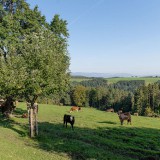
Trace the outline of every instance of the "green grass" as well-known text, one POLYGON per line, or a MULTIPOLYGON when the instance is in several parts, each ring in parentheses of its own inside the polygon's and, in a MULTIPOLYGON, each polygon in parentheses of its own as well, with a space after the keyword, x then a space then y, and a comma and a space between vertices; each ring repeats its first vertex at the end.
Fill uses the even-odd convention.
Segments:
POLYGON ((113 83, 115 83, 119 81, 124 81, 139 80, 144 80, 146 84, 158 82, 156 81, 160 80, 160 78, 156 77, 158 78, 154 77, 147 77, 149 78, 145 77, 129 77, 125 78, 106 78, 106 81, 107 79, 110 84, 113 83))
POLYGON ((91 78, 71 78, 71 82, 75 81, 78 82, 91 80, 91 78))
POLYGON ((3 119, 1 115, 0 136, 0 159, 5 160, 11 159, 12 160, 61 160, 65 159, 98 160, 135 160, 144 157, 151 156, 160 159, 160 119, 157 118, 139 117, 132 116, 132 125, 127 125, 126 123, 121 127, 118 117, 116 113, 108 113, 90 108, 82 108, 82 111, 78 112, 71 112, 75 117, 75 129, 71 130, 69 123, 67 128, 63 128, 63 115, 69 112, 70 107, 62 106, 44 105, 40 105, 38 118, 39 124, 39 137, 31 139, 28 136, 28 119, 19 118, 23 112, 26 112, 25 103, 20 103, 16 113, 16 117, 9 120, 3 119))
MULTIPOLYGON (((116 78, 104 78, 110 83, 108 84, 117 83, 119 81, 124 81, 139 80, 144 80, 146 84, 158 82, 156 81, 160 80, 160 77, 131 77, 121 78, 123 77, 119 78, 120 77, 116 78)), ((88 78, 89 79, 85 78, 72 78, 71 81, 74 81, 79 82, 83 81, 92 80, 88 78)))

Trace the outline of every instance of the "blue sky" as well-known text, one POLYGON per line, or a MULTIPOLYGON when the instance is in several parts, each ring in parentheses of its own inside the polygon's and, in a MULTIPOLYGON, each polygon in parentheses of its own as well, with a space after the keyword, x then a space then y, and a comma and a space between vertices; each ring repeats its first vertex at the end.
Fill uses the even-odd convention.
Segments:
POLYGON ((128 73, 140 75, 141 74, 160 74, 160 4, 160 0, 26 0, 31 6, 31 8, 37 4, 42 14, 46 16, 46 19, 49 23, 55 14, 59 14, 61 18, 67 20, 70 37, 68 50, 71 58, 71 63, 70 68, 71 72, 88 72, 111 73, 128 73))

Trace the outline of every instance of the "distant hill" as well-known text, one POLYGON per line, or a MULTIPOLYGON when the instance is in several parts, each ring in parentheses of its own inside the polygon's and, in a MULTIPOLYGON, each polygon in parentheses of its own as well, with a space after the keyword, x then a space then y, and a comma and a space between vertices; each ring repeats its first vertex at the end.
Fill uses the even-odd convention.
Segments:
POLYGON ((118 73, 114 74, 110 73, 96 73, 92 72, 94 73, 90 72, 92 73, 87 72, 89 73, 85 72, 72 72, 71 75, 73 76, 77 76, 92 77, 101 77, 105 78, 118 77, 132 77, 133 75, 132 74, 124 73, 118 73))

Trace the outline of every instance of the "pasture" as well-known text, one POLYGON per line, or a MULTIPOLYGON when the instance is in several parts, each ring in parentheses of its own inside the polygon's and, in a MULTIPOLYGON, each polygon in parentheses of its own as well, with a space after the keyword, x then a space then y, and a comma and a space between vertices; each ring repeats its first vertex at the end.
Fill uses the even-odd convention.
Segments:
POLYGON ((150 82, 150 84, 153 83, 158 82, 156 81, 160 80, 160 78, 158 77, 128 77, 126 78, 106 78, 106 79, 110 84, 115 83, 117 83, 119 81, 124 81, 139 80, 144 80, 147 86, 150 82))
POLYGON ((28 119, 24 119, 20 117, 26 110, 25 103, 20 103, 15 113, 16 117, 11 118, 10 120, 4 119, 0 116, 1 121, 0 126, 0 159, 5 160, 11 159, 12 160, 68 160, 66 159, 75 160, 79 159, 82 160, 135 160, 145 157, 150 156, 160 160, 160 119, 136 116, 132 116, 132 125, 127 125, 125 121, 122 127, 121 125, 117 113, 110 113, 90 108, 82 108, 82 110, 78 112, 73 112, 70 114, 75 116, 75 121, 74 130, 72 130, 70 124, 68 124, 68 128, 63 127, 63 114, 69 114, 70 107, 63 106, 43 105, 39 105, 39 113, 38 118, 39 124, 39 136, 35 138, 31 139, 28 136, 28 119))
MULTIPOLYGON (((105 78, 108 82, 109 84, 116 83, 119 81, 124 81, 139 80, 144 80, 146 84, 146 85, 150 83, 154 83, 158 81, 159 79, 160 81, 160 77, 125 77, 127 78, 123 77, 117 77, 113 78, 105 78)), ((87 78, 89 79, 85 78, 77 78, 73 77, 75 78, 71 78, 71 81, 75 81, 78 82, 90 80, 93 78, 87 78)))

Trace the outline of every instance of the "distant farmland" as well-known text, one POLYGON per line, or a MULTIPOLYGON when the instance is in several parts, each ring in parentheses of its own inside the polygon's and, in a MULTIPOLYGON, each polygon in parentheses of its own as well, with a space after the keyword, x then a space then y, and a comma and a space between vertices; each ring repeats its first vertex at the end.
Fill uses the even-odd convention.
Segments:
POLYGON ((93 78, 81 76, 72 76, 71 81, 75 81, 78 82, 90 80, 93 78))
POLYGON ((107 79, 109 83, 115 83, 119 81, 124 81, 139 80, 145 80, 145 82, 146 84, 158 82, 156 81, 160 80, 160 77, 128 77, 130 78, 126 77, 128 78, 105 78, 107 79))
MULTIPOLYGON (((119 81, 124 81, 139 80, 145 80, 145 82, 146 84, 158 82, 156 81, 160 80, 160 77, 129 77, 125 78, 121 77, 117 77, 115 78, 105 78, 108 82, 109 84, 116 83, 119 81)), ((73 77, 72 76, 71 81, 74 81, 79 82, 93 79, 94 78, 86 77, 73 77)))

